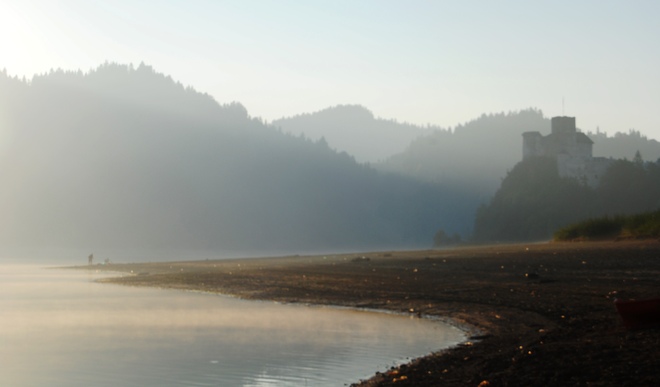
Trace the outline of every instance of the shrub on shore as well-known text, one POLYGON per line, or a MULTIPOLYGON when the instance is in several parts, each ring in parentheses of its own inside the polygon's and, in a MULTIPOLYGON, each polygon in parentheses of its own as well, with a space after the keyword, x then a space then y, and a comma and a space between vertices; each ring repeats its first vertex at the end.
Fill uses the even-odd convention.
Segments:
POLYGON ((598 239, 623 238, 653 238, 660 237, 660 210, 625 216, 604 217, 591 219, 573 224, 560 229, 554 234, 554 240, 559 241, 565 241, 579 239, 591 240, 598 239))

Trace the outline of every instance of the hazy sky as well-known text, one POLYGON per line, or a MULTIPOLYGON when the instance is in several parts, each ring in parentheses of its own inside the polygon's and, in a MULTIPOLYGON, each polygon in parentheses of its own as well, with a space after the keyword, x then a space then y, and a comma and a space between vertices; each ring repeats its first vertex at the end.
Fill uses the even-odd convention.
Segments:
POLYGON ((229 1, 213 0, 164 1, 128 0, 97 1, 87 0, 0 0, 0 69, 5 68, 9 74, 29 77, 58 68, 88 71, 106 61, 138 65, 141 61, 193 88, 213 95, 219 103, 238 101, 244 104, 251 115, 270 120, 342 104, 363 104, 377 116, 421 124, 456 125, 486 114, 535 107, 548 115, 575 115, 582 130, 600 129, 609 133, 634 129, 660 140, 660 0, 518 1, 326 0, 229 1))

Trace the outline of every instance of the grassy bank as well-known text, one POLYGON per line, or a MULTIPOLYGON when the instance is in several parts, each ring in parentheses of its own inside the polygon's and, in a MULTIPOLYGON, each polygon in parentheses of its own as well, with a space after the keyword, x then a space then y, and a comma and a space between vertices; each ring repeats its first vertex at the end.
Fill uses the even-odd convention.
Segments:
POLYGON ((599 240, 621 238, 632 238, 636 239, 647 238, 656 238, 660 237, 660 211, 642 213, 633 215, 595 218, 573 224, 558 230, 553 237, 557 241, 588 240, 599 240))

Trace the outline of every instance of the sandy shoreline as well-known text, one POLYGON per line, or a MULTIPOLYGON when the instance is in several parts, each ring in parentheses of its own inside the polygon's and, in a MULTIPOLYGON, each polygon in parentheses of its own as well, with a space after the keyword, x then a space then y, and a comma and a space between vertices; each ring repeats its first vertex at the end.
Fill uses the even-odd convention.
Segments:
POLYGON ((401 252, 380 252, 353 254, 133 264, 94 265, 90 268, 132 274, 103 281, 139 286, 152 286, 223 293, 245 298, 375 309, 445 318, 476 328, 474 333, 482 337, 444 352, 424 357, 363 382, 364 386, 410 385, 417 386, 594 385, 652 385, 658 383, 660 329, 625 331, 613 306, 614 297, 643 298, 660 296, 660 241, 640 241, 577 243, 552 243, 401 252))

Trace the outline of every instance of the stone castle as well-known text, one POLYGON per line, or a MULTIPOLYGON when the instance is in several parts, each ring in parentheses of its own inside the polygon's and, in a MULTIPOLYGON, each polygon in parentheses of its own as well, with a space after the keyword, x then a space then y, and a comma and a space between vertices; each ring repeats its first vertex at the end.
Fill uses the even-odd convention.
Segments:
POLYGON ((551 134, 544 136, 537 131, 523 133, 523 160, 532 157, 539 156, 550 157, 556 159, 560 177, 573 177, 586 184, 593 187, 597 186, 601 178, 613 160, 600 157, 593 157, 593 141, 583 133, 577 131, 575 117, 567 117, 563 116, 551 118, 551 134))

